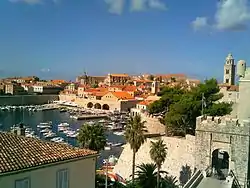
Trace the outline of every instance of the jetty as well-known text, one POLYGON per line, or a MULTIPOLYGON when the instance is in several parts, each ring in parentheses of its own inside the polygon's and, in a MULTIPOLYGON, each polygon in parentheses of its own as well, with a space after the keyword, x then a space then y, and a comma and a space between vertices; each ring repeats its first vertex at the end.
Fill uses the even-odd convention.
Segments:
POLYGON ((108 115, 88 115, 90 114, 87 115, 73 116, 74 119, 79 120, 96 119, 105 118, 108 118, 108 115))

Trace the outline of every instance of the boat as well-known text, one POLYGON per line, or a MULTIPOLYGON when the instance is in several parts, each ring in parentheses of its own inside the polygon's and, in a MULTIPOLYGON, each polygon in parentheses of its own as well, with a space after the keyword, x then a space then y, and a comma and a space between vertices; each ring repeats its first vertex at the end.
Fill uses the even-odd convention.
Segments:
POLYGON ((106 120, 104 119, 102 119, 97 122, 101 123, 106 123, 106 120))
POLYGON ((67 112, 67 110, 65 109, 60 109, 60 113, 67 112))
POLYGON ((43 133, 47 133, 51 131, 49 128, 44 128, 46 129, 43 129, 39 132, 43 133))
POLYGON ((54 138, 56 135, 57 134, 51 131, 48 132, 43 134, 44 137, 47 138, 54 138))
POLYGON ((64 139, 61 137, 54 137, 56 138, 52 138, 51 141, 54 142, 61 143, 59 142, 64 142, 64 139))
POLYGON ((123 145, 123 143, 112 143, 112 145, 110 146, 114 147, 118 147, 123 145))
POLYGON ((52 126, 52 122, 44 122, 40 123, 38 126, 37 124, 37 128, 43 129, 47 128, 51 128, 52 126))
POLYGON ((125 133, 125 131, 114 131, 113 134, 120 136, 124 135, 125 133))
POLYGON ((104 150, 108 151, 111 150, 111 147, 109 146, 105 146, 104 149, 104 150))

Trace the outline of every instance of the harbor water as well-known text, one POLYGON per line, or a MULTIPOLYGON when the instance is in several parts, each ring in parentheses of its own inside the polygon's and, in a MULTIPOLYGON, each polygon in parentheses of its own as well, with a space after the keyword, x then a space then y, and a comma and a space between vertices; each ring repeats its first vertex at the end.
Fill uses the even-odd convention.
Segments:
MULTIPOLYGON (((70 118, 70 114, 66 112, 62 113, 58 110, 41 111, 33 112, 26 110, 16 110, 14 111, 0 111, 0 130, 5 131, 10 131, 10 129, 13 125, 18 124, 22 122, 30 127, 34 130, 38 129, 37 128, 36 126, 42 122, 47 122, 52 121, 53 126, 52 130, 56 132, 57 126, 58 124, 63 123, 69 123, 71 128, 74 130, 80 129, 79 128, 87 121, 83 120, 78 120, 70 118)), ((120 153, 121 153, 122 149, 121 147, 112 147, 111 150, 105 150, 101 152, 97 162, 97 167, 99 168, 102 164, 103 159, 105 159, 112 155, 119 157, 120 153)), ((107 141, 110 142, 116 143, 120 142, 124 143, 125 141, 123 136, 119 136, 114 134, 110 131, 106 132, 107 141)), ((67 138, 67 137, 63 135, 58 135, 65 138, 65 141, 74 146, 78 146, 77 140, 74 138, 67 138)))

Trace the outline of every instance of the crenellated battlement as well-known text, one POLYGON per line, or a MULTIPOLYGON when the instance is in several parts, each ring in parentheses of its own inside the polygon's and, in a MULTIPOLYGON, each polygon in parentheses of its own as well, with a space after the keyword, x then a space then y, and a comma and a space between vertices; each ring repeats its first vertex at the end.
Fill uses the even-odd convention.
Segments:
POLYGON ((196 118, 196 130, 218 131, 229 132, 241 132, 250 129, 250 120, 243 120, 240 124, 239 119, 226 116, 218 116, 212 117, 214 116, 208 116, 204 115, 196 118))

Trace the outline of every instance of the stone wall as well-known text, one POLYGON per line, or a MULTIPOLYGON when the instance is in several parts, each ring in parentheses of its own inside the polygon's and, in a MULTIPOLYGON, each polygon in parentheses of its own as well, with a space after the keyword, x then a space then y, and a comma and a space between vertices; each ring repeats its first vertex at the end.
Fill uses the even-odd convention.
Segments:
POLYGON ((143 121, 146 121, 145 127, 146 125, 149 134, 158 134, 165 133, 165 125, 161 124, 158 118, 152 117, 148 115, 141 113, 141 117, 143 121))
POLYGON ((233 170, 237 178, 241 185, 244 185, 245 180, 248 173, 249 153, 250 120, 243 120, 241 124, 238 119, 226 117, 221 117, 201 116, 197 117, 196 128, 196 148, 195 165, 198 169, 203 170, 212 164, 212 152, 217 149, 220 149, 227 152, 229 155, 229 170, 233 170))
MULTIPOLYGON (((180 171, 182 170, 182 166, 186 166, 186 165, 190 167, 193 174, 194 166, 195 137, 187 134, 186 138, 168 137, 161 137, 168 148, 166 161, 163 163, 162 170, 168 171, 170 175, 176 176, 179 181, 180 171)), ((132 151, 129 144, 126 144, 122 153, 114 169, 115 172, 119 174, 124 178, 128 179, 131 174, 132 170, 132 151)), ((153 161, 151 161, 149 152, 150 150, 150 141, 154 141, 157 139, 147 139, 147 143, 144 143, 136 155, 136 165, 144 163, 149 163, 153 161)))
POLYGON ((0 96, 0 104, 1 106, 6 105, 30 105, 41 104, 45 104, 49 101, 59 100, 59 96, 57 95, 22 95, 18 96, 0 96))

